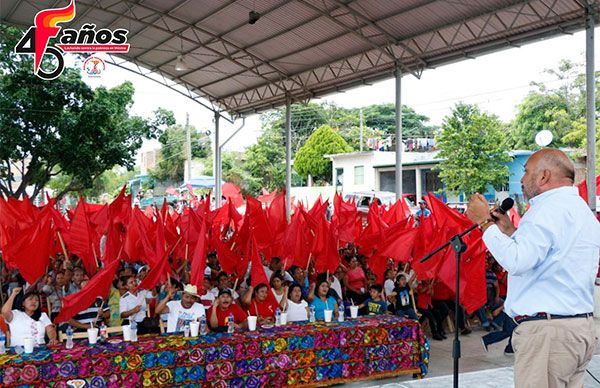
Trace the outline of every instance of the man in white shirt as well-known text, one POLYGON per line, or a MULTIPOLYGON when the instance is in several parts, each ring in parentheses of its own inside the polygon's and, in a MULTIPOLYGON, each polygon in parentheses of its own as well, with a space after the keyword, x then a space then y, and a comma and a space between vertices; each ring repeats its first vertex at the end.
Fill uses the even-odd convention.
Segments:
POLYGON ((495 211, 491 215, 485 197, 475 193, 469 202, 467 215, 482 228, 484 242, 497 261, 508 273, 508 287, 505 311, 518 325, 513 333, 512 342, 516 358, 514 367, 515 387, 582 387, 585 371, 598 342, 592 317, 594 285, 600 250, 600 225, 573 185, 575 173, 573 163, 563 152, 555 149, 542 149, 531 156, 525 166, 525 174, 521 180, 524 196, 529 200, 530 208, 521 220, 518 230, 513 226, 508 216, 495 211))
POLYGON ((169 300, 174 296, 175 293, 173 289, 169 289, 167 296, 157 305, 155 315, 168 314, 167 325, 167 333, 183 332, 186 321, 190 321, 197 320, 203 316, 205 316, 205 307, 196 302, 199 298, 196 286, 188 284, 184 286, 182 299, 178 301, 173 301, 169 300))

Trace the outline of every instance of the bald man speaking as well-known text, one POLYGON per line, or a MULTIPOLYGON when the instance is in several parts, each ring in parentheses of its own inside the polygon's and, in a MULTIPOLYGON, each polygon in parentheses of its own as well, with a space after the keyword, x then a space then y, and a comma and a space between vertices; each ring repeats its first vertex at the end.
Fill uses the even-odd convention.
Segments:
POLYGON ((481 194, 474 194, 468 203, 467 216, 479 225, 483 232, 483 239, 490 252, 509 274, 505 311, 517 324, 512 339, 515 355, 514 375, 516 387, 583 387, 584 373, 597 345, 597 338, 592 316, 594 284, 600 251, 600 225, 574 185, 574 164, 562 151, 555 149, 543 149, 532 154, 525 165, 525 173, 521 180, 523 194, 531 206, 522 219, 517 230, 507 216, 494 211, 491 216, 487 201, 481 194))

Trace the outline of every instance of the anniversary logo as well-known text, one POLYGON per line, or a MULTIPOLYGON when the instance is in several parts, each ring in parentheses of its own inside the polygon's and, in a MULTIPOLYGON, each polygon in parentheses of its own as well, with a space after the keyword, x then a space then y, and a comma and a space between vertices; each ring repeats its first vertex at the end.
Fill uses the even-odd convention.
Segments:
POLYGON ((34 19, 34 26, 30 27, 15 47, 15 54, 34 55, 34 74, 45 80, 53 80, 62 74, 64 67, 64 59, 63 55, 65 52, 78 53, 116 52, 127 53, 130 46, 127 41, 128 30, 124 29, 102 29, 96 30, 95 24, 84 24, 79 30, 73 29, 64 29, 62 33, 58 38, 62 28, 58 24, 66 23, 72 21, 76 16, 75 0, 72 0, 68 7, 43 10, 37 13, 34 19), (53 70, 44 70, 41 65, 44 54, 52 56, 57 60, 53 70), (54 45, 50 44, 50 38, 57 38, 54 45))

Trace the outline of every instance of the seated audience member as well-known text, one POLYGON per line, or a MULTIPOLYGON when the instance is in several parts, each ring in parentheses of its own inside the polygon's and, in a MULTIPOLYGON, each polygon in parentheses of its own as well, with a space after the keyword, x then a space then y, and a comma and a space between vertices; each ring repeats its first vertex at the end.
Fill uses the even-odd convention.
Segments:
POLYGON ((367 279, 366 275, 357 258, 354 256, 349 259, 349 268, 344 279, 344 283, 348 300, 351 300, 355 304, 361 304, 366 299, 367 279))
POLYGON ((441 308, 435 309, 432 302, 433 288, 432 280, 425 280, 427 281, 420 282, 417 288, 417 309, 422 315, 422 319, 426 319, 428 320, 433 339, 440 341, 446 339, 446 337, 443 326, 443 323, 448 314, 448 308, 443 309, 444 305, 440 305, 441 308))
POLYGON ((289 268, 289 273, 292 277, 294 283, 300 285, 302 292, 302 297, 307 298, 309 291, 310 285, 307 277, 303 268, 297 266, 293 266, 289 268))
POLYGON ((376 315, 385 314, 387 310, 387 303, 383 299, 383 287, 378 284, 372 284, 369 289, 370 297, 364 301, 360 306, 359 304, 359 309, 365 308, 368 315, 376 315))
POLYGON ((135 320, 138 325, 138 334, 145 334, 148 332, 140 326, 142 322, 146 318, 147 304, 145 292, 140 292, 136 291, 137 285, 136 279, 132 276, 130 276, 122 279, 122 282, 126 285, 127 291, 120 299, 119 310, 122 318, 128 323, 132 320, 135 320))
POLYGON ((218 297, 208 313, 209 325, 213 330, 222 332, 227 330, 230 313, 232 314, 234 319, 234 326, 236 330, 247 328, 247 315, 238 304, 232 304, 233 300, 230 289, 224 289, 219 292, 218 297))
POLYGON ((205 310, 206 310, 210 309, 216 298, 214 294, 211 291, 212 286, 211 281, 211 276, 209 275, 205 275, 204 278, 202 293, 200 296, 200 300, 199 302, 204 306, 205 310))
POLYGON ((284 279, 283 275, 279 272, 274 272, 271 276, 270 280, 271 290, 277 302, 277 303, 281 303, 282 299, 283 299, 285 294, 284 283, 284 279))
POLYGON ((274 273, 281 273, 286 281, 292 282, 293 280, 292 276, 285 271, 284 267, 284 263, 280 257, 275 256, 271 258, 271 261, 268 266, 263 265, 266 274, 268 279, 270 279, 274 273))
POLYGON ((273 324, 275 321, 275 316, 276 310, 279 306, 273 297, 269 298, 269 291, 267 285, 263 283, 259 283, 254 289, 251 285, 242 299, 242 305, 246 307, 246 309, 250 315, 257 316, 257 322, 260 324, 273 324))
MULTIPOLYGON (((101 296, 97 296, 96 299, 92 305, 86 309, 78 313, 67 322, 78 332, 85 332, 92 324, 97 328, 101 322, 107 323, 110 317, 110 307, 101 296)), ((80 283, 82 289, 89 282, 85 280, 80 283)))
POLYGON ((17 295, 22 291, 22 288, 18 287, 13 289, 8 299, 2 307, 1 313, 4 319, 9 325, 11 336, 11 346, 24 346, 24 339, 28 337, 32 338, 40 343, 44 341, 44 335, 48 336, 50 344, 57 344, 57 332, 46 313, 42 313, 40 303, 39 295, 34 292, 29 292, 24 295, 20 306, 13 310, 13 304, 17 295))
POLYGON ((413 307, 410 287, 408 286, 406 276, 403 274, 399 274, 397 277, 396 285, 392 294, 395 298, 395 303, 392 305, 394 314, 401 317, 407 317, 410 319, 417 320, 418 317, 413 307))
POLYGON ((506 338, 509 338, 508 343, 504 350, 504 354, 508 356, 513 355, 514 351, 512 345, 512 337, 513 331, 517 325, 512 318, 507 315, 504 311, 504 306, 502 306, 493 311, 493 315, 500 318, 501 322, 501 330, 492 332, 487 334, 482 337, 482 343, 485 351, 488 352, 488 346, 494 343, 499 342, 506 338))
POLYGON ((315 308, 315 318, 318 320, 324 320, 324 312, 326 309, 333 310, 333 320, 337 319, 339 314, 338 305, 336 299, 329 294, 330 285, 327 279, 321 278, 317 282, 312 284, 309 293, 309 297, 315 296, 309 304, 315 308))
POLYGON ((66 286, 65 277, 63 271, 57 272, 54 280, 48 275, 46 284, 42 288, 42 292, 46 295, 51 308, 50 314, 50 318, 53 319, 57 316, 61 309, 62 305, 62 299, 64 298, 64 294, 63 287, 66 286))
POLYGON ((385 296, 387 301, 391 303, 391 297, 393 292, 396 285, 395 283, 397 274, 397 270, 394 268, 389 268, 391 269, 386 269, 384 276, 385 280, 384 285, 385 296))
POLYGON ((217 277, 217 286, 213 288, 210 292, 214 295, 215 299, 216 299, 222 290, 226 289, 230 290, 233 300, 233 304, 239 298, 239 294, 234 290, 232 288, 230 281, 229 275, 222 271, 217 277))
POLYGON ((281 303, 283 310, 287 312, 287 321, 292 322, 307 321, 309 312, 308 303, 302 299, 302 289, 298 284, 294 283, 288 287, 290 288, 285 287, 287 290, 281 303))
POLYGON ((156 314, 168 314, 167 325, 167 333, 183 332, 186 321, 197 320, 205 315, 205 307, 198 303, 199 297, 196 286, 188 284, 184 286, 181 300, 170 300, 176 295, 176 289, 172 288, 168 288, 167 295, 156 307, 156 314))

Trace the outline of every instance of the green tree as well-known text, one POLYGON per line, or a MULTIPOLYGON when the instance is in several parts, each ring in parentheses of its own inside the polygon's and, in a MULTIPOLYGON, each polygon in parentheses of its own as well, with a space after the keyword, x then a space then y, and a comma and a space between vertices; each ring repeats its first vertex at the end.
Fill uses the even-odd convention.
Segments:
POLYGON ((259 192, 262 187, 271 190, 285 186, 285 145, 284 137, 281 131, 276 128, 270 127, 265 129, 262 135, 257 139, 257 143, 247 148, 245 154, 245 168, 251 178, 248 183, 248 191, 255 194, 259 192))
MULTIPOLYGON (((389 135, 395 134, 395 104, 383 104, 371 105, 363 108, 364 123, 367 127, 380 129, 385 133, 389 135)), ((402 105, 402 129, 404 138, 427 137, 432 137, 434 133, 434 128, 425 124, 430 120, 427 116, 417 114, 410 106, 402 105)))
MULTIPOLYGON (((169 180, 176 181, 182 181, 184 178, 184 164, 186 157, 186 130, 184 126, 179 125, 175 125, 167 128, 161 133, 158 139, 161 144, 160 156, 156 168, 149 174, 158 181, 165 181, 169 180)), ((193 127, 191 127, 192 159, 206 159, 211 157, 211 146, 209 137, 200 133, 193 127)))
POLYGON ((481 112, 477 106, 460 103, 453 108, 452 114, 444 119, 441 132, 437 137, 437 144, 440 150, 438 157, 442 160, 436 169, 440 171, 440 178, 448 191, 470 194, 476 192, 485 192, 488 185, 497 186, 505 183, 509 175, 508 167, 504 164, 510 161, 509 150, 506 134, 502 124, 496 116, 481 112))
MULTIPOLYGON (((581 121, 585 122, 586 103, 585 76, 581 65, 563 59, 555 69, 546 69, 545 73, 551 75, 559 85, 551 89, 542 83, 533 82, 532 85, 537 86, 537 90, 530 92, 518 107, 517 114, 511 125, 511 136, 515 148, 536 150, 540 147, 535 144, 535 135, 540 131, 546 129, 554 133, 552 146, 559 147, 567 146, 572 147, 581 147, 585 139, 585 131, 581 132, 581 121)), ((596 82, 596 112, 600 106, 600 96, 598 96, 600 82, 596 82)))
POLYGON ((303 177, 310 175, 317 180, 329 181, 332 174, 331 160, 325 159, 323 155, 350 152, 353 150, 340 135, 334 130, 330 126, 324 125, 315 130, 308 139, 295 156, 294 165, 295 170, 303 177))
POLYGON ((128 114, 133 102, 134 87, 129 81, 111 89, 101 88, 93 90, 82 81, 79 70, 66 68, 60 77, 51 81, 43 81, 33 74, 32 57, 15 55, 12 50, 22 35, 22 31, 0 25, 0 122, 0 191, 3 195, 17 197, 24 195, 27 186, 33 186, 33 196, 37 195, 53 176, 60 174, 68 177, 68 181, 59 197, 70 191, 79 191, 93 186, 94 181, 106 171, 117 165, 129 168, 133 166, 136 152, 141 146, 144 139, 154 137, 160 125, 168 123, 173 117, 160 112, 152 121, 128 114))

